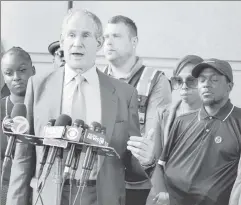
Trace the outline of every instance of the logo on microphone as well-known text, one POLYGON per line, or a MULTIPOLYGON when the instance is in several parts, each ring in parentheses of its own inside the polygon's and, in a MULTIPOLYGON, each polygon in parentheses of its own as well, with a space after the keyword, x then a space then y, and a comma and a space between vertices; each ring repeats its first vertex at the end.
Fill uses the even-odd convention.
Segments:
POLYGON ((21 116, 17 116, 12 119, 13 121, 13 123, 11 127, 11 130, 16 133, 23 134, 29 131, 29 124, 26 118, 21 116))
POLYGON ((78 136, 79 133, 77 129, 75 128, 69 128, 67 132, 67 136, 66 134, 68 140, 75 140, 78 136))

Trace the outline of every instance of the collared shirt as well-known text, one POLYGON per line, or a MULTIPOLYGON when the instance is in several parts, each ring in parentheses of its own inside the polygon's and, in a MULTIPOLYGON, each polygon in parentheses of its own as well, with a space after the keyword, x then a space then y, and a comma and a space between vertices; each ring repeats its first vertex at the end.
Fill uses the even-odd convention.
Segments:
MULTIPOLYGON (((81 74, 85 79, 85 81, 80 85, 83 86, 83 94, 85 99, 86 111, 86 117, 85 122, 88 126, 89 125, 93 122, 99 122, 101 125, 101 104, 100 91, 99 78, 97 73, 96 66, 94 66, 82 74, 81 74)), ((74 79, 78 72, 77 72, 72 69, 66 64, 65 65, 65 70, 64 83, 62 99, 62 114, 66 114, 70 116, 71 116, 72 104, 73 97, 75 85, 74 79)), ((97 161, 96 161, 90 175, 90 179, 96 179, 97 177, 97 161)), ((76 175, 78 178, 78 176, 81 172, 82 167, 82 163, 79 163, 79 167, 78 172, 76 175)), ((81 159, 79 160, 83 160, 85 155, 84 153, 81 154, 81 159)))
MULTIPOLYGON (((81 74, 85 79, 84 83, 82 83, 83 89, 82 88, 85 99, 86 109, 86 124, 90 125, 93 121, 101 123, 101 106, 100 91, 99 80, 96 68, 96 66, 94 66, 82 74, 81 74)), ((66 114, 70 116, 71 116, 72 101, 74 92, 75 85, 74 78, 79 73, 73 70, 74 69, 69 68, 67 64, 65 64, 65 69, 64 84, 62 100, 62 114, 66 114)))
POLYGON ((233 106, 229 100, 219 111, 215 116, 209 116, 204 107, 202 107, 199 111, 181 116, 177 118, 171 130, 169 138, 159 161, 160 163, 165 163, 164 172, 164 178, 171 198, 177 199, 180 205, 184 204, 188 194, 196 194, 196 200, 209 200, 213 201, 213 204, 228 204, 228 198, 236 176, 241 147, 241 109, 233 106))
POLYGON ((130 72, 122 76, 114 76, 113 71, 111 65, 108 65, 107 70, 108 71, 106 71, 108 75, 112 77, 123 81, 127 83, 129 83, 132 78, 139 70, 143 65, 142 58, 141 60, 138 56, 136 62, 130 70, 130 72))

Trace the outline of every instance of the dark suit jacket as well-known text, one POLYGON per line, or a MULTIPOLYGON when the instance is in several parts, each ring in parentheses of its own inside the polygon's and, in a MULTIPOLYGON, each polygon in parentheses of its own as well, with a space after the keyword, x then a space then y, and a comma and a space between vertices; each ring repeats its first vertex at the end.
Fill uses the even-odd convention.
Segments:
POLYGON ((234 184, 231 194, 229 202, 229 205, 241 205, 241 157, 240 157, 238 169, 238 172, 237 177, 234 184))
MULTIPOLYGON (((114 147, 121 157, 121 159, 106 157, 100 157, 100 169, 97 178, 97 189, 98 205, 125 205, 125 189, 124 176, 125 171, 142 176, 147 176, 137 159, 133 157, 127 149, 127 141, 131 135, 140 136, 137 106, 137 91, 131 86, 127 84, 111 78, 104 74, 98 71, 100 86, 102 117, 102 125, 107 128, 106 141, 109 142, 109 146, 114 147)), ((35 76, 30 78, 25 99, 25 103, 27 108, 27 115, 30 125, 30 134, 41 135, 43 128, 51 118, 57 119, 61 113, 61 103, 64 75, 64 68, 61 68, 43 78, 39 79, 35 76)), ((35 177, 38 171, 39 161, 42 151, 42 147, 34 147, 30 145, 17 143, 15 151, 15 157, 13 161, 9 192, 7 201, 7 205, 27 205, 30 191, 30 183, 33 190, 33 201, 35 201, 36 195, 36 187, 37 185, 35 177)), ((42 193, 43 202, 47 205, 54 204, 54 198, 56 190, 56 185, 54 181, 54 177, 56 168, 54 164, 42 193)), ((66 157, 66 152, 63 156, 66 157)))

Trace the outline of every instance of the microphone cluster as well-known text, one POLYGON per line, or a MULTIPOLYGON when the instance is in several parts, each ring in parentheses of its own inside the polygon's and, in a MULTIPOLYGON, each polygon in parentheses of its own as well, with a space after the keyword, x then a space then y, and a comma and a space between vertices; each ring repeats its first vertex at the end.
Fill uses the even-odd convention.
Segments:
POLYGON ((26 118, 26 108, 24 104, 15 104, 10 117, 6 117, 2 124, 4 133, 8 135, 9 139, 6 151, 3 166, 3 170, 7 163, 11 158, 11 157, 16 139, 26 143, 41 145, 43 146, 43 152, 40 158, 40 166, 39 171, 37 174, 38 180, 42 176, 45 181, 49 174, 56 157, 58 153, 65 149, 69 150, 66 158, 63 178, 64 181, 69 175, 73 179, 77 170, 80 158, 81 152, 84 151, 86 152, 84 161, 82 166, 81 181, 83 185, 88 178, 94 164, 94 159, 97 154, 108 156, 119 156, 113 148, 109 147, 107 142, 105 140, 106 128, 97 122, 93 122, 89 125, 85 124, 83 120, 77 119, 72 125, 72 119, 68 115, 62 114, 56 120, 51 118, 45 127, 43 129, 43 136, 40 137, 27 134, 29 131, 29 124, 26 118), (33 140, 37 139, 38 144, 33 140))

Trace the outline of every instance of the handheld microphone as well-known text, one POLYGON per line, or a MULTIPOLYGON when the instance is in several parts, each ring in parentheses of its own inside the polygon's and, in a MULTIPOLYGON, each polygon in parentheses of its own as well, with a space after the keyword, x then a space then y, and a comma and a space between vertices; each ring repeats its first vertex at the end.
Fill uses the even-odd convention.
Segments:
MULTIPOLYGON (((46 162, 50 146, 46 145, 44 145, 43 149, 42 153, 43 151, 43 153, 40 159, 40 167, 37 177, 37 179, 40 179, 41 175, 43 171, 44 166, 46 162)), ((54 125, 56 121, 55 119, 50 119, 47 124, 46 126, 49 127, 54 126, 54 125)))
MULTIPOLYGON (((25 104, 20 103, 16 103, 18 104, 15 104, 11 113, 11 117, 12 121, 10 120, 10 126, 6 127, 9 128, 14 132, 21 134, 26 133, 29 129, 29 124, 26 118, 25 119, 26 115, 27 112, 25 104)), ((3 168, 4 170, 7 165, 7 163, 11 160, 11 156, 13 151, 16 139, 16 136, 11 135, 9 138, 7 146, 5 153, 5 156, 3 164, 3 168)), ((8 118, 9 121, 10 118, 8 118)))
MULTIPOLYGON (((69 140, 76 141, 78 142, 82 140, 82 134, 84 125, 84 121, 82 120, 76 119, 72 126, 67 130, 66 134, 66 138, 69 140)), ((63 180, 64 180, 68 177, 70 169, 70 167, 72 163, 74 156, 74 155, 76 148, 76 144, 72 143, 74 144, 71 144, 70 149, 67 156, 65 163, 64 173, 63 176, 63 180)), ((81 149, 80 152, 81 154, 81 149)))
MULTIPOLYGON (((52 146, 50 149, 50 154, 48 156, 46 164, 47 166, 45 174, 43 178, 45 180, 46 180, 49 174, 56 157, 59 147, 55 146, 52 146)), ((68 125, 70 126, 72 123, 72 118, 67 115, 64 114, 60 115, 58 119, 56 121, 54 127, 57 126, 64 127, 68 125)), ((61 138, 64 136, 59 136, 57 137, 61 138)))

